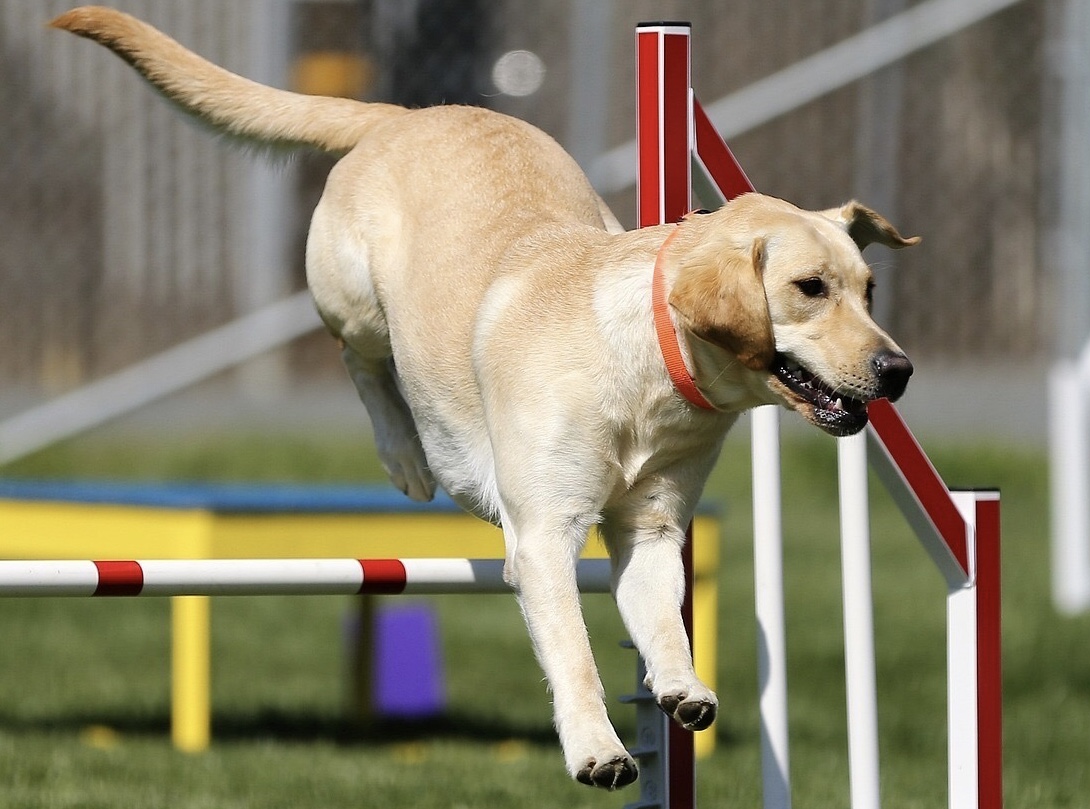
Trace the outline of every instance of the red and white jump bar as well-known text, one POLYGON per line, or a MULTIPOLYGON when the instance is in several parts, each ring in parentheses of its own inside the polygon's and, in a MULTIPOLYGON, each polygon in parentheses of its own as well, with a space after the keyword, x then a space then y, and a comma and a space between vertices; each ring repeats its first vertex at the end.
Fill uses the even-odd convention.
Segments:
MULTIPOLYGON (((41 561, 0 561, 0 597, 94 596, 273 595, 308 595, 509 593, 513 591, 502 577, 502 559, 422 558, 414 559, 252 559, 105 561, 77 560, 41 561)), ((580 560, 576 569, 579 590, 585 593, 608 593, 610 589, 610 566, 607 559, 580 560)))

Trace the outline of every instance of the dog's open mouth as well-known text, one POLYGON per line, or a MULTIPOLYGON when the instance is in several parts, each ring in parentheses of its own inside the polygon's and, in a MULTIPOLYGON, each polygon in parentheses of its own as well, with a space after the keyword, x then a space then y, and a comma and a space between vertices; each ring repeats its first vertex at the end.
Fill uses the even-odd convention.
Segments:
POLYGON ((782 353, 777 352, 771 368, 772 374, 790 394, 787 398, 791 399, 798 409, 806 418, 826 432, 835 436, 845 436, 855 434, 865 427, 868 421, 866 402, 837 391, 813 373, 782 353))

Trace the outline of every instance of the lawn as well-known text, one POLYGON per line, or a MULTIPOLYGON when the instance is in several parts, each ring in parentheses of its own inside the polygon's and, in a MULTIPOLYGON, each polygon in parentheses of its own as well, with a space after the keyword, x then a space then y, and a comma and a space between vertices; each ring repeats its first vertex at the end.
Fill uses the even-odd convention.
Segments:
MULTIPOLYGON (((352 602, 333 597, 217 599, 213 612, 213 747, 201 755, 178 754, 169 745, 168 603, 155 600, 29 600, 0 602, 0 806, 39 809, 66 807, 229 809, 236 807, 619 807, 638 796, 635 787, 613 796, 570 783, 566 777, 550 722, 548 700, 514 601, 506 595, 434 598, 442 630, 449 706, 443 718, 421 724, 356 726, 343 719, 343 627, 352 602)), ((1009 445, 928 445, 939 472, 953 485, 999 485, 1003 492, 1006 806, 1086 808, 1090 791, 1090 618, 1056 618, 1048 596, 1046 463, 1042 453, 1009 445)), ((793 794, 798 808, 848 805, 834 443, 820 436, 790 439, 783 457, 793 794)), ((887 496, 874 484, 872 510, 883 804, 888 809, 946 806, 943 583, 887 496)), ((756 808, 761 803, 747 445, 732 439, 707 492, 726 505, 722 543, 718 748, 697 770, 700 806, 756 808)), ((375 480, 374 460, 366 448, 313 438, 211 436, 202 441, 116 442, 105 438, 76 440, 1 471, 5 474, 160 478, 375 480)), ((630 738, 633 712, 615 700, 633 686, 633 654, 618 647, 623 631, 607 596, 587 596, 584 603, 616 724, 630 738)))

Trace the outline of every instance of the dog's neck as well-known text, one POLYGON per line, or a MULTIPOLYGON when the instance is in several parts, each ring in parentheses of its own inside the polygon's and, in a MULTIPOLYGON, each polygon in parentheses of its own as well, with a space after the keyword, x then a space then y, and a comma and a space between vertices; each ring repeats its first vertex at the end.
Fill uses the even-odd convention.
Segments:
POLYGON ((680 394, 695 407, 706 410, 716 409, 699 390, 685 362, 670 313, 665 289, 664 266, 666 249, 678 232, 679 228, 675 228, 665 240, 658 250, 654 267, 652 281, 652 309, 658 344, 671 381, 680 394))

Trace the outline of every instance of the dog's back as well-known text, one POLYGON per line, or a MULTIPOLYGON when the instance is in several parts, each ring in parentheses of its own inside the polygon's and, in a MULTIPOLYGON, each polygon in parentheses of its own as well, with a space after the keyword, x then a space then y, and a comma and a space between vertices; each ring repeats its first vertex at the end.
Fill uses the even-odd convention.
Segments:
MULTIPOLYGON (((173 104, 226 138, 273 152, 303 147, 339 155, 313 219, 307 247, 307 281, 326 326, 354 352, 349 369, 363 357, 369 367, 392 355, 399 371, 398 385, 405 393, 435 453, 447 455, 460 471, 444 477, 479 480, 477 488, 490 489, 490 460, 466 458, 488 445, 484 436, 460 434, 462 425, 483 423, 470 352, 481 302, 516 241, 541 228, 577 224, 596 229, 622 230, 574 161, 549 135, 523 121, 481 108, 450 105, 411 110, 394 105, 299 94, 261 85, 214 65, 146 23, 113 9, 92 6, 74 9, 53 20, 51 25, 97 42, 121 57, 173 104), (486 471, 460 469, 467 464, 486 471)), ((430 496, 426 486, 402 486, 418 497, 430 496)))

